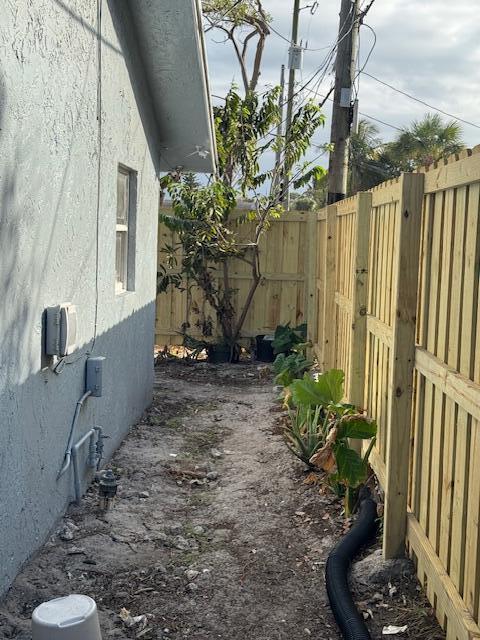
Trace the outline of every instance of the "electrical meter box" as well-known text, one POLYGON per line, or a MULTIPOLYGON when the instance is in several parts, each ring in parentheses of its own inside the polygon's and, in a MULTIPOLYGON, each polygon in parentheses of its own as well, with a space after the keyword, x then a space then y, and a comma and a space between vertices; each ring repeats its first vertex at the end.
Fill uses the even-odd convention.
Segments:
POLYGON ((69 355, 74 352, 77 347, 77 313, 75 305, 69 303, 66 303, 55 306, 46 308, 45 345, 45 351, 47 355, 63 357, 69 355))

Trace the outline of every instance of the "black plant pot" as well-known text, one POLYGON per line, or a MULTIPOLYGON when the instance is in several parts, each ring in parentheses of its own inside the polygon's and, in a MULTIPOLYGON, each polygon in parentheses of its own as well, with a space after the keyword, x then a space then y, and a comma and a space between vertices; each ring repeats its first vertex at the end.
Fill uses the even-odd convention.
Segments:
POLYGON ((230 345, 222 344, 212 344, 207 347, 207 354, 208 362, 213 364, 228 363, 230 362, 234 363, 238 363, 239 359, 239 350, 236 344, 233 351, 233 357, 231 357, 231 349, 230 345))
POLYGON ((272 342, 273 338, 272 336, 258 335, 256 338, 256 356, 258 361, 272 363, 275 359, 275 355, 273 349, 272 342))

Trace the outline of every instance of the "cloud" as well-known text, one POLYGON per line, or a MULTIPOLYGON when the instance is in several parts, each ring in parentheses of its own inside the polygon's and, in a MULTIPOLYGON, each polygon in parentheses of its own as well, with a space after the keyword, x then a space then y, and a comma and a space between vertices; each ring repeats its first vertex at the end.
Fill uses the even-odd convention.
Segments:
MULTIPOLYGON (((471 0, 431 0, 423 2, 416 0, 377 0, 370 11, 367 21, 377 34, 377 43, 366 68, 369 73, 448 112, 480 125, 480 114, 477 88, 480 84, 480 42, 477 16, 471 0)), ((331 44, 336 38, 340 0, 323 0, 312 17, 307 9, 301 12, 300 25, 300 36, 309 49, 304 55, 304 68, 298 78, 299 82, 308 80, 324 59, 326 51, 312 51, 331 44)), ((366 76, 361 76, 359 98, 361 111, 400 128, 423 116, 428 111, 426 107, 383 86, 366 76)), ((219 34, 207 40, 213 94, 224 95, 233 79, 239 82, 241 76, 229 42, 221 44, 219 34)), ((288 43, 273 32, 267 40, 262 70, 261 87, 278 83, 281 63, 287 63, 288 43)), ((264 5, 273 18, 273 27, 288 40, 291 27, 292 0, 264 0, 264 5)), ((373 36, 365 26, 361 32, 361 66, 372 46, 373 36)), ((470 146, 480 143, 480 130, 463 124, 464 141, 470 146)), ((396 132, 393 128, 378 124, 384 139, 392 139, 396 132)), ((324 131, 315 137, 322 141, 328 140, 329 120, 324 131)), ((330 74, 321 86, 324 91, 328 91, 333 79, 330 74)), ((326 115, 330 118, 330 107, 325 106, 326 115)))

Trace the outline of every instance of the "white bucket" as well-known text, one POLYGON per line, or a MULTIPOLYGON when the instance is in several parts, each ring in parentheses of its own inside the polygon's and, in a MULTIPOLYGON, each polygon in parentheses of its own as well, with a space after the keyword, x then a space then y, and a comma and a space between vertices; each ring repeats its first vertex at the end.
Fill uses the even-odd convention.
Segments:
POLYGON ((92 598, 84 595, 74 594, 68 596, 54 599, 41 604, 32 612, 32 640, 102 640, 96 604, 92 598))

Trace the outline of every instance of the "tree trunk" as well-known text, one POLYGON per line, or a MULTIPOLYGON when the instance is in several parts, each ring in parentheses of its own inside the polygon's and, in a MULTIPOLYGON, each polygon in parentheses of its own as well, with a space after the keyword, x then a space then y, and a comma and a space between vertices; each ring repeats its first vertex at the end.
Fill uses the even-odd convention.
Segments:
POLYGON ((252 276, 253 280, 238 320, 235 326, 233 337, 235 341, 237 340, 243 327, 246 317, 251 305, 255 293, 261 280, 261 276, 259 266, 259 252, 258 245, 255 245, 254 250, 254 254, 252 264, 252 276))

